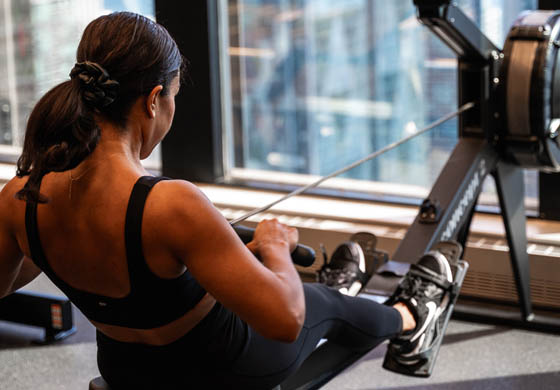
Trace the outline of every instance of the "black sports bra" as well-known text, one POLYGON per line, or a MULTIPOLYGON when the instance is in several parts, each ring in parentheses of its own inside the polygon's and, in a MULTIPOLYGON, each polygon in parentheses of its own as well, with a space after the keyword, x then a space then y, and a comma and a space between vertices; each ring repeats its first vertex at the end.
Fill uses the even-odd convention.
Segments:
POLYGON ((207 293, 187 270, 176 279, 163 279, 153 274, 147 265, 142 250, 141 232, 143 212, 146 200, 150 191, 155 184, 167 178, 159 177, 143 176, 135 183, 129 201, 126 215, 124 236, 130 284, 130 293, 124 298, 112 298, 83 291, 73 288, 57 276, 49 265, 41 246, 37 224, 37 203, 27 202, 25 216, 26 229, 31 255, 34 262, 68 297, 83 313, 87 318, 100 323, 140 329, 151 329, 167 324, 180 317, 195 306, 202 298, 207 293))

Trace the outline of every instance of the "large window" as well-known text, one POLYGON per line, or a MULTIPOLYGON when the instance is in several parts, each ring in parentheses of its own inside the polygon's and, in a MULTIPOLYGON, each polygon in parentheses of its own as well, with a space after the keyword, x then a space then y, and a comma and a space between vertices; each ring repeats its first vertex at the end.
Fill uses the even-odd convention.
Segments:
MULTIPOLYGON (((220 2, 222 70, 222 91, 227 179, 246 179, 301 184, 332 172, 409 134, 457 108, 456 55, 417 21, 413 0, 230 0, 220 2)), ((425 197, 457 141, 457 120, 452 120, 376 159, 354 169, 323 186, 344 190, 371 191, 384 194, 393 193, 402 196, 425 197)), ((502 46, 510 26, 522 10, 536 8, 536 0, 458 0, 458 5, 498 47, 502 46)), ((536 173, 527 174, 529 199, 537 198, 536 173)), ((485 194, 493 193, 493 184, 485 187, 485 194)))
MULTIPOLYGON (((44 93, 57 84, 68 79, 70 71, 75 64, 76 52, 81 34, 88 23, 100 15, 115 11, 132 11, 154 18, 154 0, 2 0, 0 4, 0 159, 13 160, 20 153, 28 117, 33 106, 44 93)), ((158 155, 149 162, 157 165, 158 155)))

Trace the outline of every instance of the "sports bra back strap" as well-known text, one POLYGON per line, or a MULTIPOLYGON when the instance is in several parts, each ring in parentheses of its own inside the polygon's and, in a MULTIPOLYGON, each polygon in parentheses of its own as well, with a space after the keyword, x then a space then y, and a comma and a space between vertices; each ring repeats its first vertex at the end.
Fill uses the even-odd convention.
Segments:
POLYGON ((49 267, 44 258, 38 234, 37 219, 37 203, 28 201, 26 202, 25 217, 25 224, 29 248, 31 257, 35 264, 44 271, 45 266, 49 267))
POLYGON ((136 281, 146 276, 146 273, 151 273, 145 261, 142 248, 142 225, 143 213, 147 197, 153 186, 162 180, 169 179, 165 177, 142 176, 136 182, 131 193, 127 209, 125 223, 125 244, 130 283, 131 293, 134 293, 136 281))
MULTIPOLYGON (((47 262, 39 239, 37 220, 37 202, 26 201, 25 218, 25 225, 29 249, 32 261, 40 268, 44 271, 49 270, 50 272, 50 267, 47 262)), ((38 188, 40 189, 42 178, 39 181, 38 188)))

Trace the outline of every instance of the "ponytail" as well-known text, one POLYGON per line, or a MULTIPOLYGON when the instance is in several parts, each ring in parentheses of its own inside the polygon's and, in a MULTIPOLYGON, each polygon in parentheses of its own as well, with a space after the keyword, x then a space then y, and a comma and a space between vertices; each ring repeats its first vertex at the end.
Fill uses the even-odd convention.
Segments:
POLYGON ((22 154, 18 160, 16 173, 17 177, 29 176, 28 180, 24 187, 15 194, 17 199, 41 203, 46 203, 48 199, 39 193, 39 188, 43 176, 50 172, 59 172, 74 168, 93 151, 100 137, 100 128, 96 125, 93 115, 93 110, 89 108, 82 98, 77 80, 69 80, 58 85, 45 94, 36 105, 30 115, 27 126, 22 154))

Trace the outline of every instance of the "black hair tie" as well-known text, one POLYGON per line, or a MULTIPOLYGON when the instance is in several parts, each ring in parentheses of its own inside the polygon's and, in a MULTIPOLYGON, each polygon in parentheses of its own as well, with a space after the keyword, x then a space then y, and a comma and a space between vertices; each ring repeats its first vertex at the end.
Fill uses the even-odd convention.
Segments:
POLYGON ((79 79, 82 90, 83 99, 94 107, 99 108, 104 107, 110 104, 116 99, 118 90, 119 83, 111 79, 107 71, 97 63, 88 61, 76 63, 69 76, 73 79, 77 77, 79 79))

